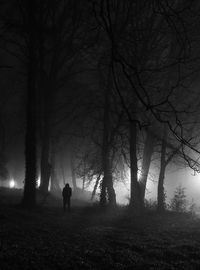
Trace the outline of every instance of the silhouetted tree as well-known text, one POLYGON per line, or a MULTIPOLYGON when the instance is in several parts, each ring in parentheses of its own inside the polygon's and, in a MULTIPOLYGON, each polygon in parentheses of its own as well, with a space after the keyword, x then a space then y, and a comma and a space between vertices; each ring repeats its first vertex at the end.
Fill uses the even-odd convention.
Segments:
POLYGON ((36 42, 37 38, 36 29, 36 17, 35 19, 36 11, 36 5, 35 1, 31 1, 28 3, 23 3, 26 5, 27 11, 26 30, 28 42, 28 53, 27 76, 27 88, 26 121, 26 126, 25 149, 25 159, 26 163, 25 172, 25 180, 24 187, 23 204, 24 206, 31 207, 35 206, 36 202, 36 141, 36 84, 37 64, 36 59, 37 61, 37 47, 36 42))
POLYGON ((48 171, 48 165, 50 161, 50 142, 56 128, 54 122, 55 118, 57 117, 56 112, 57 102, 59 102, 59 98, 60 92, 65 92, 66 97, 71 90, 72 89, 67 89, 66 84, 69 79, 73 74, 73 67, 79 62, 78 55, 82 45, 82 39, 80 32, 82 27, 81 23, 82 17, 82 6, 79 1, 72 1, 67 1, 53 2, 45 1, 44 4, 42 0, 40 3, 42 12, 39 17, 40 27, 39 38, 40 36, 40 73, 41 79, 39 88, 41 93, 39 97, 41 98, 40 104, 41 136, 41 184, 40 188, 43 192, 47 192, 49 184, 48 171))
POLYGON ((118 1, 93 1, 97 13, 99 10, 100 24, 104 26, 105 33, 108 37, 110 41, 112 60, 112 69, 116 90, 121 100, 121 104, 126 112, 129 123, 131 178, 131 192, 130 205, 137 210, 141 209, 143 200, 138 179, 138 159, 137 155, 138 135, 138 131, 144 124, 144 118, 139 115, 141 114, 145 115, 145 111, 153 117, 156 121, 168 124, 171 131, 179 141, 183 140, 180 124, 180 132, 177 132, 176 124, 166 118, 166 110, 170 109, 175 119, 177 117, 176 110, 172 103, 169 100, 174 94, 181 82, 180 67, 184 58, 186 64, 189 45, 187 38, 186 31, 183 31, 183 20, 185 17, 187 2, 168 3, 151 1, 128 1, 124 2, 118 1), (174 71, 173 75, 167 89, 163 79, 168 77, 168 70, 174 71), (179 25, 175 30, 172 26, 175 24, 179 25), (129 94, 129 100, 126 99, 127 93, 129 94), (173 45, 173 52, 171 49, 173 45))

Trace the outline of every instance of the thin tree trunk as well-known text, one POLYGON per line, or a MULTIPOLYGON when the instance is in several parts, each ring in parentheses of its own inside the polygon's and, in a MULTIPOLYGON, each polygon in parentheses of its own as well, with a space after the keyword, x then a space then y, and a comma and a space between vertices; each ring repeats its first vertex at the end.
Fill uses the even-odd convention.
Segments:
POLYGON ((85 189, 85 182, 86 178, 85 180, 85 175, 83 176, 82 185, 82 191, 86 190, 85 189))
POLYGON ((74 162, 74 156, 72 150, 70 152, 70 161, 71 171, 72 183, 74 191, 78 190, 77 189, 76 176, 74 162))
POLYGON ((66 183, 65 176, 65 171, 63 165, 62 161, 61 163, 60 161, 60 169, 63 181, 63 182, 64 187, 66 183))
POLYGON ((144 147, 142 163, 141 174, 139 181, 140 181, 141 197, 144 204, 145 193, 147 181, 149 170, 151 162, 151 158, 153 153, 154 145, 154 137, 152 133, 151 134, 151 130, 147 130, 146 138, 144 147))
POLYGON ((107 202, 107 184, 108 180, 110 163, 109 156, 109 130, 110 126, 109 119, 109 107, 110 103, 109 96, 110 95, 109 91, 110 91, 109 87, 106 87, 104 91, 104 110, 103 129, 103 137, 102 156, 102 161, 103 175, 104 175, 102 180, 101 187, 100 199, 100 203, 103 207, 107 202))
POLYGON ((92 201, 94 197, 95 197, 98 186, 100 181, 101 175, 100 173, 96 180, 93 190, 91 198, 92 201))
POLYGON ((36 203, 36 177, 37 173, 36 168, 37 161, 36 160, 36 38, 35 13, 36 7, 34 1, 30 1, 28 8, 28 17, 29 15, 28 22, 29 39, 28 50, 29 50, 27 86, 27 93, 26 116, 26 124, 25 147, 25 173, 24 190, 22 202, 24 206, 29 207, 34 207, 36 203))
POLYGON ((161 155, 160 170, 158 183, 157 198, 157 204, 158 210, 159 212, 163 212, 165 208, 165 202, 164 185, 165 171, 167 163, 165 157, 166 157, 167 139, 167 135, 166 128, 164 128, 164 132, 161 147, 161 155))
POLYGON ((54 147, 54 143, 52 143, 51 152, 51 190, 52 192, 56 192, 60 191, 60 187, 58 183, 57 175, 56 170, 56 159, 55 157, 56 155, 54 147))
POLYGON ((138 174, 137 155, 137 151, 136 147, 137 143, 137 128, 136 123, 135 121, 131 121, 130 124, 130 172, 131 176, 130 183, 130 207, 137 211, 140 211, 142 208, 142 202, 141 198, 140 189, 138 181, 138 177, 137 172, 138 174))
POLYGON ((159 173, 158 187, 158 191, 157 195, 158 201, 158 210, 159 212, 163 212, 165 209, 165 199, 164 186, 165 170, 165 164, 163 164, 162 166, 161 164, 160 175, 159 173))
POLYGON ((85 189, 86 175, 85 177, 86 173, 86 160, 84 156, 83 163, 84 168, 83 171, 84 173, 82 181, 82 191, 86 190, 85 189))

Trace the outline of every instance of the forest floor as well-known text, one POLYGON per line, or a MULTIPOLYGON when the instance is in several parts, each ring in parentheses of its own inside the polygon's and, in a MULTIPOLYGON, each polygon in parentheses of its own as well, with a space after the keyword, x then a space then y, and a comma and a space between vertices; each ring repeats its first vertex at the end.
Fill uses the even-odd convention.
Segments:
POLYGON ((119 207, 114 210, 103 210, 94 205, 89 205, 79 206, 74 200, 72 203, 72 209, 70 213, 63 213, 61 200, 55 200, 55 203, 48 203, 31 211, 23 209, 16 205, 16 198, 19 199, 20 193, 17 195, 13 192, 5 192, 5 189, 0 189, 0 270, 13 269, 46 269, 130 269, 200 269, 200 220, 196 217, 184 214, 177 214, 168 212, 161 216, 153 211, 148 211, 140 215, 133 214, 125 207, 119 207))

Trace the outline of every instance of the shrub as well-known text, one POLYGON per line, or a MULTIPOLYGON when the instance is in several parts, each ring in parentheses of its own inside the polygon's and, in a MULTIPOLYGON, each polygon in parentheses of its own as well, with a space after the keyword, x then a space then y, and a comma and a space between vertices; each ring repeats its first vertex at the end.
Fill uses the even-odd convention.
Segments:
POLYGON ((157 208, 157 202, 155 200, 149 199, 150 200, 145 199, 145 208, 148 210, 156 210, 157 208))
POLYGON ((187 203, 185 191, 185 188, 184 188, 180 185, 175 189, 174 196, 171 201, 170 206, 171 210, 178 212, 185 212, 186 210, 187 203))

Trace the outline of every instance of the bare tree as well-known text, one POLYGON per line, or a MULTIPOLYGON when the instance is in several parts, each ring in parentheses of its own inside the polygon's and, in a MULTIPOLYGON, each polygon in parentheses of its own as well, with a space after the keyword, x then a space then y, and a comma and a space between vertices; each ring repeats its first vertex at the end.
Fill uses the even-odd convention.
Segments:
POLYGON ((24 189, 23 202, 22 200, 24 206, 31 207, 35 206, 36 202, 36 141, 36 75, 37 69, 36 56, 37 52, 36 39, 37 41, 36 34, 36 20, 35 16, 36 10, 36 4, 33 0, 29 3, 26 3, 27 13, 27 19, 26 24, 27 22, 28 55, 27 76, 27 95, 26 116, 27 120, 26 125, 25 150, 25 157, 26 163, 25 178, 24 189))
POLYGON ((176 1, 176 3, 148 1, 105 1, 92 1, 97 19, 109 41, 108 49, 111 53, 111 62, 112 70, 116 91, 121 101, 122 106, 126 112, 129 123, 131 178, 131 194, 130 205, 137 209, 141 208, 145 188, 143 185, 141 193, 138 178, 137 150, 138 140, 138 131, 146 124, 139 114, 148 112, 152 118, 159 122, 166 123, 177 140, 189 144, 183 137, 181 130, 181 126, 177 120, 177 115, 176 110, 170 99, 181 84, 182 80, 181 68, 187 61, 189 46, 188 38, 184 18, 188 18, 187 10, 188 4, 184 1, 176 1), (167 87, 163 82, 163 78, 168 78, 169 70, 173 71, 170 83, 167 87), (176 120, 170 122, 166 117, 166 110, 170 110, 176 120), (128 103, 125 97, 129 91, 129 98, 128 103), (176 29, 173 25, 177 25, 176 29))

